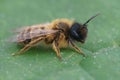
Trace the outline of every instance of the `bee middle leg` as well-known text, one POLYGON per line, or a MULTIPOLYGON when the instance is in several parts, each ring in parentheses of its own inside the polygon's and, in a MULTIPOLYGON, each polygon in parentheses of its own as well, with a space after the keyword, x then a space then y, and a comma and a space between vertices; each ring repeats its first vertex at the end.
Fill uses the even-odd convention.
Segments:
POLYGON ((85 57, 86 56, 81 49, 78 48, 76 44, 73 44, 75 43, 71 40, 69 40, 69 42, 74 49, 79 53, 85 57))
POLYGON ((60 55, 60 50, 57 44, 57 42, 53 42, 52 46, 53 44, 53 49, 56 53, 58 58, 61 60, 62 60, 61 53, 60 55))
POLYGON ((59 40, 60 33, 58 31, 58 33, 55 40, 53 41, 52 45, 53 49, 56 53, 58 58, 61 60, 62 60, 62 58, 60 52, 58 40, 59 40))
POLYGON ((39 37, 41 38, 36 39, 32 41, 26 45, 19 51, 16 53, 11 54, 14 56, 17 55, 22 54, 26 51, 28 50, 37 43, 43 39, 44 38, 39 37))

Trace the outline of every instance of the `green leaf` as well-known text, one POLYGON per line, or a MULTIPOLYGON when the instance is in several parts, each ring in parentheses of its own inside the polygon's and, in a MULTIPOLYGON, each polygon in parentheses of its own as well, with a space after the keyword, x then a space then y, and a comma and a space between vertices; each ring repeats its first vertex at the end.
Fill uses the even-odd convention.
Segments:
POLYGON ((118 0, 70 0, 42 0, 0 0, 0 80, 120 80, 120 53, 120 26, 119 21, 120 23, 120 18, 119 13, 120 15, 119 5, 120 1, 118 0), (22 48, 18 46, 14 43, 9 43, 5 41, 11 36, 15 34, 9 32, 15 28, 19 28, 20 26, 24 26, 43 23, 46 22, 51 21, 57 18, 63 18, 74 19, 79 22, 83 23, 92 16, 99 12, 100 13, 102 14, 100 15, 93 20, 88 24, 89 34, 88 32, 88 37, 85 44, 81 44, 77 43, 78 45, 84 52, 87 56, 86 58, 83 57, 73 50, 68 48, 64 49, 61 49, 61 53, 62 55, 63 61, 59 61, 59 60, 56 56, 55 52, 50 48, 48 48, 40 46, 35 47, 26 52, 22 55, 16 56, 15 57, 11 56, 12 53, 17 51, 21 49, 22 48))

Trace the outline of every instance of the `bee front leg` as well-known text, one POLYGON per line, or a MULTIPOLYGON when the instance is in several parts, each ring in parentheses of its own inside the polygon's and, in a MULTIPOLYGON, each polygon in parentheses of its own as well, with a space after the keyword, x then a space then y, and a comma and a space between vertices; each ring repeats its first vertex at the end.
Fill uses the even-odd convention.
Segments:
POLYGON ((78 48, 77 45, 76 46, 72 40, 69 40, 69 42, 74 49, 79 53, 85 57, 86 56, 81 49, 78 48))

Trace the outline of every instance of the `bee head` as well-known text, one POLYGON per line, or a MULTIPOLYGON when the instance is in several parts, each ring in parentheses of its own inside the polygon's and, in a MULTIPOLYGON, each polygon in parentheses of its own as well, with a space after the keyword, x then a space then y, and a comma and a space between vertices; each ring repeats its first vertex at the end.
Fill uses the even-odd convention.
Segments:
POLYGON ((78 41, 82 43, 84 43, 86 39, 88 31, 87 27, 87 23, 100 14, 97 14, 93 16, 89 19, 83 24, 80 24, 76 22, 72 24, 74 25, 71 26, 70 33, 70 37, 74 40, 78 41))

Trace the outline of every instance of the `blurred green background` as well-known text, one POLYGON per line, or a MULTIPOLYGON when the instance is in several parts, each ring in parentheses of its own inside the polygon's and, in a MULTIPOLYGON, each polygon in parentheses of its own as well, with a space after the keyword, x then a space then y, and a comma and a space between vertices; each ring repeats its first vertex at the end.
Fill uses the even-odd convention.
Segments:
POLYGON ((120 0, 0 0, 0 80, 120 80, 120 5, 119 7, 120 0), (14 34, 9 32, 13 29, 23 26, 37 24, 51 21, 57 18, 63 18, 74 19, 79 22, 83 23, 90 17, 96 14, 97 13, 101 13, 101 15, 97 17, 92 21, 90 22, 88 26, 89 32, 88 37, 85 44, 78 44, 79 47, 85 52, 87 56, 88 57, 84 58, 76 52, 75 51, 68 48, 66 49, 62 49, 61 52, 63 59, 61 63, 56 56, 55 52, 50 48, 43 48, 39 46, 32 49, 28 51, 23 55, 18 56, 14 57, 10 54, 22 48, 16 46, 16 44, 6 42, 7 39, 14 34))

